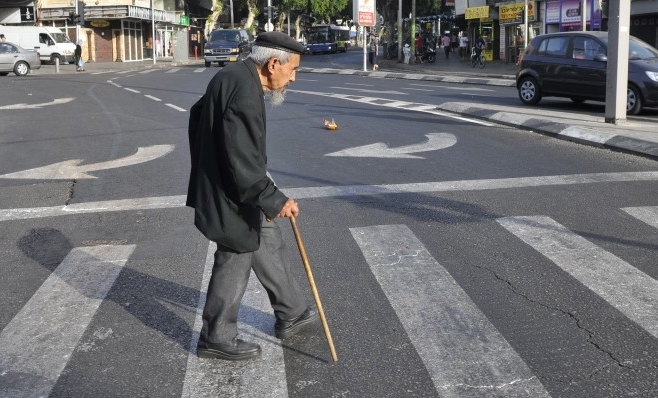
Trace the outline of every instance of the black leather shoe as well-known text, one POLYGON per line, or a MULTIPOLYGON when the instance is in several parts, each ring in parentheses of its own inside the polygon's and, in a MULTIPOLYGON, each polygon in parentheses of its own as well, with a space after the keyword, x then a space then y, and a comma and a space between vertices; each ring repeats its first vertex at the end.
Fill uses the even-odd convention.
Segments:
POLYGON ((202 358, 222 359, 224 360, 235 361, 251 359, 260 356, 261 352, 261 348, 258 344, 247 342, 237 338, 225 343, 208 343, 201 341, 198 342, 197 349, 197 357, 202 358))
POLYGON ((308 307, 301 315, 294 319, 289 321, 278 319, 275 324, 275 333, 277 338, 282 339, 294 335, 300 331, 304 326, 314 322, 319 318, 318 310, 314 307, 308 307))

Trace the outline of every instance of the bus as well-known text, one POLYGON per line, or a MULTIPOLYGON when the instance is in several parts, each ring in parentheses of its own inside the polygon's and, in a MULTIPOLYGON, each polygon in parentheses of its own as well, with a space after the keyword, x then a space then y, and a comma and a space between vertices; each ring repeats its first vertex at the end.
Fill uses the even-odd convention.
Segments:
POLYGON ((315 25, 310 28, 307 35, 307 44, 308 50, 311 54, 345 52, 349 46, 350 40, 350 32, 348 27, 341 27, 331 24, 324 24, 320 25, 315 25))

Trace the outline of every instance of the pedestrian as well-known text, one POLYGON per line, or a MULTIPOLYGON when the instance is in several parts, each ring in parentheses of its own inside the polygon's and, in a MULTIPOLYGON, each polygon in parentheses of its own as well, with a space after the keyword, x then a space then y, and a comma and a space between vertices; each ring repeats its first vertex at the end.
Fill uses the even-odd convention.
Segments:
POLYGON ((424 63, 422 59, 422 54, 423 42, 422 38, 419 33, 415 33, 415 63, 424 63))
POLYGON ((6 42, 6 38, 4 34, 0 34, 0 42, 6 42))
POLYGON ((405 64, 409 64, 410 63, 411 51, 410 45, 407 43, 405 43, 403 49, 404 58, 404 62, 405 64))
POLYGON ((379 47, 379 41, 374 32, 370 32, 370 40, 368 46, 368 52, 369 62, 372 68, 372 70, 376 71, 378 69, 377 58, 379 47))
POLYGON ((469 40, 467 34, 467 32, 463 32, 462 35, 459 40, 459 50, 462 62, 464 59, 465 61, 465 58, 468 54, 469 40))
POLYGON ((319 318, 317 308, 307 305, 300 288, 292 276, 290 266, 284 259, 282 235, 275 218, 298 216, 299 210, 298 203, 279 190, 267 173, 265 93, 273 106, 283 103, 288 84, 294 80, 304 46, 285 33, 273 31, 258 35, 248 58, 240 62, 232 63, 221 70, 211 79, 203 96, 191 109, 188 130, 192 165, 186 205, 195 209, 195 226, 210 240, 216 242, 217 246, 203 314, 203 323, 197 347, 198 357, 231 360, 242 360, 258 357, 262 351, 259 345, 239 339, 237 325, 239 307, 252 270, 267 292, 275 317, 275 336, 282 339, 293 335, 319 318))
POLYGON ((74 52, 74 56, 76 68, 76 71, 84 71, 84 63, 82 57, 82 48, 81 46, 82 42, 81 38, 76 41, 76 47, 74 52))
POLYGON ((444 48, 445 58, 448 59, 449 59, 449 55, 451 51, 451 40, 450 36, 446 33, 443 38, 442 41, 443 46, 444 48))

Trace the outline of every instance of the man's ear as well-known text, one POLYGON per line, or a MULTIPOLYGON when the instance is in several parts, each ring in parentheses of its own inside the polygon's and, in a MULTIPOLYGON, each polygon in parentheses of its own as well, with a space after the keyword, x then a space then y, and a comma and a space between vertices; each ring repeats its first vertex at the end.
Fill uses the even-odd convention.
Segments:
POLYGON ((268 60, 266 64, 266 68, 269 74, 273 74, 275 72, 276 64, 280 62, 279 61, 278 58, 273 57, 268 60))

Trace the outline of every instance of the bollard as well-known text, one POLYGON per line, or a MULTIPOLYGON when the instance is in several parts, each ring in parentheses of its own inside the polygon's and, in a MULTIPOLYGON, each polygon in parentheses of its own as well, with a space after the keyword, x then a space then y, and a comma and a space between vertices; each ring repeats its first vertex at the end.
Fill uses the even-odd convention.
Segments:
POLYGON ((57 57, 55 59, 56 73, 59 73, 60 59, 61 58, 57 57))

